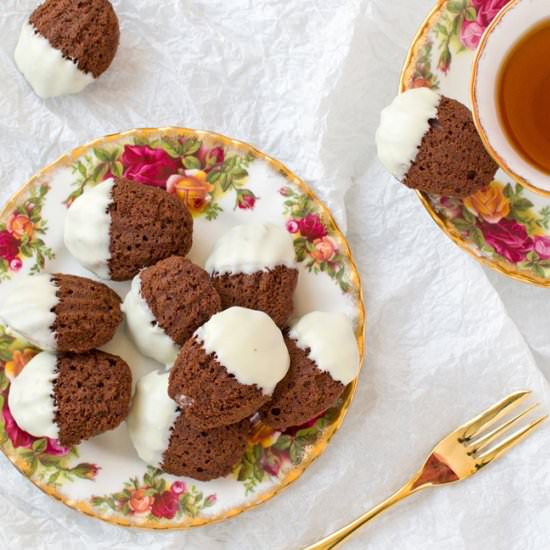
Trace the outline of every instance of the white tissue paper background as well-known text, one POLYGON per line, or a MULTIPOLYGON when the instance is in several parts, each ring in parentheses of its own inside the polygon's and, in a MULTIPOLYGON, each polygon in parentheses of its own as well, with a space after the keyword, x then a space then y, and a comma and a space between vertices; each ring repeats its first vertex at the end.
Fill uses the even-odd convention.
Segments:
MULTIPOLYGON (((550 393, 543 372, 550 376, 550 331, 545 313, 550 305, 550 290, 532 288, 485 271, 455 246, 435 227, 413 193, 391 180, 375 158, 374 135, 380 110, 396 93, 401 65, 415 32, 432 5, 433 0, 114 0, 122 30, 119 53, 109 71, 81 95, 43 101, 34 95, 13 64, 13 54, 20 27, 37 4, 35 0, 4 0, 0 9, 0 197, 2 203, 37 170, 66 151, 93 138, 135 127, 174 125, 214 130, 249 142, 282 161, 313 186, 334 211, 348 235, 362 273, 368 310, 368 354, 355 401, 344 425, 322 457, 296 483, 273 500, 229 522, 188 532, 140 532, 114 527, 75 513, 39 492, 0 456, 0 549, 85 548, 107 550, 150 549, 298 549, 337 529, 393 492, 413 473, 439 438, 514 389, 532 388, 548 408, 550 393)), ((470 550, 547 549, 550 538, 550 424, 504 458, 467 482, 418 494, 369 525, 347 544, 350 549, 470 550)))

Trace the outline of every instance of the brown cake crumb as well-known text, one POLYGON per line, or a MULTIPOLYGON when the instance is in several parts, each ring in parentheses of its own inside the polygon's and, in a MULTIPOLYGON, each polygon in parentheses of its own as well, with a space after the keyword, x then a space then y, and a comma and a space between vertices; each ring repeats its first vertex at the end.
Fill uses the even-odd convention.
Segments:
POLYGON ((221 302, 218 294, 211 282, 207 272, 190 261, 179 256, 172 256, 141 272, 140 276, 141 284, 141 293, 159 324, 176 344, 182 345, 191 337, 195 330, 208 321, 210 317, 221 310, 221 302))
POLYGON ((492 182, 498 169, 497 165, 487 152, 477 132, 470 110, 458 101, 443 96, 439 105, 437 118, 430 121, 431 128, 424 136, 416 158, 408 170, 403 183, 409 187, 437 195, 462 198, 469 196, 492 182))
POLYGON ((250 423, 247 419, 235 424, 204 430, 194 428, 184 415, 180 414, 172 429, 169 446, 163 456, 163 462, 161 468, 168 473, 179 476, 187 476, 202 481, 206 481, 225 476, 231 473, 233 467, 242 457, 246 450, 248 438, 250 431, 250 423))
POLYGON ((197 429, 206 430, 217 427, 233 424, 253 415, 261 406, 269 400, 270 396, 264 394, 256 385, 242 385, 217 360, 215 354, 207 354, 199 341, 193 337, 184 344, 170 372, 168 394, 182 409, 183 414, 197 429))
POLYGON ((86 73, 90 73, 96 78, 102 74, 110 65, 117 51, 120 33, 118 19, 111 3, 107 0, 48 0, 42 4, 31 14, 29 22, 41 36, 47 39, 52 46, 62 52, 64 57, 75 62, 80 70, 86 73))
POLYGON ((111 239, 110 247, 111 257, 108 264, 112 280, 122 281, 131 279, 143 268, 153 265, 159 261, 175 254, 185 256, 192 246, 193 220, 185 205, 174 196, 161 189, 144 185, 122 178, 117 178, 112 193, 113 201, 109 208, 111 219, 110 235, 111 239))
POLYGON ((268 314, 279 327, 284 327, 293 311, 293 296, 298 280, 298 270, 281 265, 269 270, 261 271, 251 274, 213 274, 212 281, 221 298, 223 310, 235 306, 239 306, 264 312, 268 314))
POLYGON ((68 353, 58 355, 57 369, 58 373, 54 389, 55 421, 59 429, 59 441, 61 445, 68 447, 117 427, 128 416, 131 393, 132 376, 128 365, 119 357, 96 350, 80 354, 68 353))
POLYGON ((294 340, 285 335, 285 342, 289 351, 290 359, 290 368, 285 378, 277 385, 271 401, 262 408, 261 413, 263 421, 275 430, 282 430, 286 428, 301 425, 333 406, 344 390, 345 386, 331 377, 329 373, 319 370, 314 362, 309 357, 309 350, 300 349, 294 340))
POLYGON ((118 295, 106 285, 86 278, 72 275, 55 274, 51 277, 58 289, 57 294, 59 302, 54 309, 56 319, 54 324, 51 328, 55 335, 57 350, 61 352, 83 352, 102 346, 112 339, 122 320, 121 301, 118 295))

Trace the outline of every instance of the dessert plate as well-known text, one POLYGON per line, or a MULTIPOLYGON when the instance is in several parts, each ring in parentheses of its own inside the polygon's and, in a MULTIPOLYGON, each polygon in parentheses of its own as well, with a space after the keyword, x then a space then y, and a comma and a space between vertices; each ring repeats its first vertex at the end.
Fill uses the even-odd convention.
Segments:
MULTIPOLYGON (((279 224, 293 236, 300 277, 295 299, 296 316, 315 310, 344 312, 354 321, 359 349, 363 361, 365 315, 360 279, 348 244, 331 215, 306 184, 277 161, 246 144, 213 133, 177 128, 135 130, 102 138, 72 151, 39 172, 9 201, 0 215, 0 283, 20 272, 38 273, 42 270, 88 275, 70 255, 63 245, 63 226, 68 206, 85 190, 112 175, 125 175, 143 184, 164 187, 170 177, 170 190, 189 206, 195 221, 194 244, 189 257, 202 266, 213 244, 230 226, 260 221, 279 224)), ((271 498, 297 478, 320 455, 340 425, 353 398, 356 382, 352 383, 335 407, 304 425, 279 433, 257 423, 246 454, 231 476, 206 483, 170 476, 140 461, 129 440, 126 425, 72 448, 63 448, 54 440, 33 437, 17 428, 6 403, 10 384, 37 351, 0 325, 0 446, 10 461, 40 489, 78 511, 114 524, 135 527, 174 529, 198 526, 227 519, 271 498)), ((121 356, 131 366, 135 380, 160 365, 140 354, 128 338, 124 327, 104 349, 121 356)), ((111 285, 122 297, 129 289, 129 283, 115 283, 111 285)))
MULTIPOLYGON (((550 196, 539 195, 514 181, 501 169, 489 187, 464 200, 460 200, 418 193, 419 199, 435 222, 457 245, 485 265, 510 277, 540 286, 550 286, 550 196)), ((470 106, 470 77, 477 47, 484 31, 509 0, 440 0, 424 22, 413 42, 404 66, 401 79, 401 90, 423 86, 433 88, 470 106)))

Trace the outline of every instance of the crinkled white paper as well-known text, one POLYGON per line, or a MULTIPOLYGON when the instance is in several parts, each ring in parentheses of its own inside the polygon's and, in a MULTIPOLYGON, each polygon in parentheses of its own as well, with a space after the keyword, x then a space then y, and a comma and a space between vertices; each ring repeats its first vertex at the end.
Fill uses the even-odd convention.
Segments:
MULTIPOLYGON (((386 175, 374 157, 373 138, 379 111, 395 94, 402 61, 419 24, 431 7, 432 0, 115 0, 122 27, 121 48, 110 71, 81 95, 42 101, 34 95, 13 64, 12 56, 20 27, 36 3, 32 0, 5 0, 0 10, 0 196, 2 202, 39 168, 68 150, 97 136, 141 126, 179 125, 214 130, 250 142, 284 162, 318 190, 343 223, 346 203, 348 234, 364 279, 368 313, 368 357, 357 396, 346 422, 325 453, 290 489, 263 506, 228 522, 186 533, 138 532, 110 526, 74 513, 38 491, 0 457, 0 549, 91 548, 100 550, 233 549, 244 550, 301 548, 339 527, 398 488, 417 467, 438 438, 514 389, 532 388, 545 403, 550 395, 541 370, 550 358, 550 334, 544 304, 550 304, 550 293, 490 276, 439 232, 413 195, 386 175), (538 367, 514 319, 535 351, 538 367), (501 292, 506 308, 492 284, 501 292)), ((418 495, 368 526, 350 542, 349 548, 424 550, 546 549, 550 538, 550 429, 548 425, 508 456, 465 483, 418 495)))

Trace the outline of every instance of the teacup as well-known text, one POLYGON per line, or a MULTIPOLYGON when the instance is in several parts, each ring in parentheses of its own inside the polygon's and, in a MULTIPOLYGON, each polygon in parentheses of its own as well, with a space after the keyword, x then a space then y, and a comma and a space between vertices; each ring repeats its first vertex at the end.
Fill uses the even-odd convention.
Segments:
MULTIPOLYGON (((536 192, 550 196, 550 173, 544 170, 514 143, 509 130, 506 126, 499 107, 498 95, 500 92, 501 72, 509 54, 515 49, 516 45, 543 21, 550 19, 550 0, 512 0, 496 17, 483 36, 475 57, 471 82, 471 97, 475 124, 488 151, 503 170, 522 185, 536 192)), ((547 66, 548 60, 540 58, 541 67, 547 66)))

